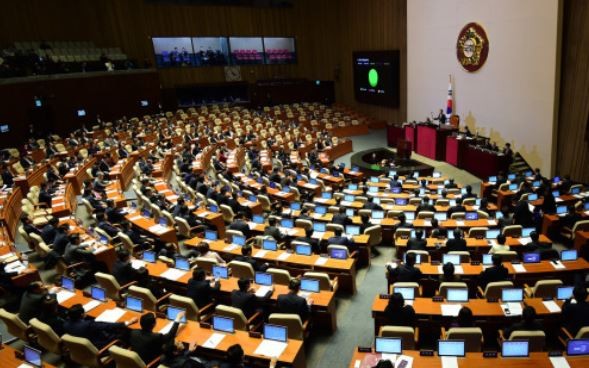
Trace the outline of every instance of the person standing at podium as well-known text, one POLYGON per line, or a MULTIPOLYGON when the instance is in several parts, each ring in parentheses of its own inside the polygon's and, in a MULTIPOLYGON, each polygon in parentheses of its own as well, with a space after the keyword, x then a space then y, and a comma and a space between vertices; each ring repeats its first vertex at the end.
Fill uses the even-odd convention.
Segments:
POLYGON ((438 117, 434 120, 438 120, 440 125, 440 126, 446 124, 446 116, 443 111, 443 109, 440 109, 439 112, 438 117))

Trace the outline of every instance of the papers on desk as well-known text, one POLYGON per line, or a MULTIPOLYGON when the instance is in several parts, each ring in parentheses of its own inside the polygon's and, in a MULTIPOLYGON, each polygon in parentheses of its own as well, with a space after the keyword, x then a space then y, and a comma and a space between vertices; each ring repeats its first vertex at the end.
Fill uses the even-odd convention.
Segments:
POLYGON ((325 265, 327 262, 329 258, 327 257, 320 257, 316 260, 315 265, 325 265))
POLYGON ((196 216, 203 218, 207 217, 211 212, 207 211, 204 211, 199 214, 196 216))
POLYGON ((97 300, 91 300, 83 305, 84 312, 88 312, 100 305, 101 305, 101 302, 97 300))
POLYGON ((458 368, 458 358, 456 357, 448 356, 445 356, 441 357, 441 362, 442 368, 458 368))
POLYGON ((298 229, 292 228, 279 227, 279 230, 284 233, 285 233, 290 236, 292 236, 296 234, 298 229))
POLYGON ((173 326, 174 322, 175 321, 171 321, 167 324, 161 329, 158 332, 165 335, 166 334, 170 331, 173 326))
POLYGON ((466 223, 462 220, 456 220, 456 226, 464 226, 465 224, 466 223))
POLYGON ((560 197, 556 197, 555 200, 556 203, 560 202, 564 202, 563 201, 560 197))
POLYGON ((353 203, 349 201, 340 201, 340 206, 342 206, 346 207, 351 205, 353 203))
POLYGON ((15 253, 11 252, 10 252, 0 256, 0 262, 4 263, 7 262, 12 262, 17 260, 18 259, 15 253), (10 259, 14 257, 16 258, 14 259, 10 259))
POLYGON ((179 197, 178 195, 169 195, 171 196, 166 196, 166 199, 170 201, 171 202, 176 202, 179 197))
MULTIPOLYGON (((455 274, 464 274, 464 270, 462 266, 461 265, 457 265, 456 267, 455 265, 455 274)), ((438 274, 443 274, 443 265, 439 265, 437 268, 438 274)))
POLYGON ((99 246, 93 250, 93 254, 97 254, 102 252, 108 249, 108 247, 104 245, 101 245, 99 246))
POLYGON ((530 237, 522 237, 524 238, 519 238, 518 240, 521 245, 525 245, 531 242, 532 241, 530 237))
POLYGON ((462 305, 460 304, 442 304, 441 307, 442 316, 454 316, 454 317, 458 316, 460 309, 461 311, 462 305))
POLYGON ((566 269, 566 266, 559 260, 556 260, 549 262, 555 269, 566 269))
POLYGON ((314 219, 318 219, 316 220, 323 218, 324 215, 322 214, 317 213, 313 213, 311 217, 314 219))
POLYGON ((512 266, 515 272, 518 273, 523 273, 527 272, 527 271, 523 264, 512 264, 512 266))
POLYGON ((513 302, 510 302, 506 303, 500 304, 505 316, 521 316, 522 314, 523 309, 520 303, 513 302), (507 310, 509 310, 509 314, 506 313, 507 310))
POLYGON ((277 260, 283 261, 288 259, 289 258, 291 254, 287 252, 284 252, 280 254, 277 258, 277 260))
POLYGON ((263 258, 267 253, 269 251, 265 250, 258 250, 254 256, 255 257, 259 258, 263 258))
POLYGON ((326 232, 322 232, 314 231, 312 235, 311 234, 311 238, 315 239, 319 239, 320 240, 324 237, 325 233, 326 232))
POLYGON ((141 215, 137 215, 137 216, 130 217, 129 220, 133 222, 136 221, 137 221, 143 218, 141 215))
POLYGON ((549 301, 543 301, 544 306, 546 307, 549 312, 553 313, 557 313, 561 311, 561 309, 555 301, 551 300, 549 301))
POLYGON ((429 227, 432 226, 431 220, 427 219, 426 218, 423 222, 423 226, 429 227))
POLYGON ((131 261, 131 264, 132 268, 136 269, 140 269, 141 267, 145 267, 145 262, 143 261, 134 259, 134 260, 131 261))
POLYGON ((399 355, 395 363, 395 368, 399 368, 402 363, 405 362, 404 368, 412 368, 413 358, 414 357, 403 355, 399 355))
POLYGON ((549 357, 549 359, 553 367, 554 368, 570 368, 570 366, 568 362, 564 356, 559 356, 561 357, 549 357))
POLYGON ((168 228, 159 224, 157 224, 152 226, 151 226, 147 229, 151 232, 153 232, 157 234, 160 234, 165 232, 168 231, 168 228))
POLYGON ((269 357, 279 357, 283 353, 287 346, 287 343, 277 341, 269 340, 264 339, 258 346, 253 354, 261 355, 269 357))
POLYGON ((187 272, 185 271, 173 268, 169 268, 169 269, 162 273, 160 276, 169 280, 175 281, 184 276, 187 272))
POLYGON ((370 219, 370 223, 374 225, 380 225, 382 221, 382 219, 370 219))
POLYGON ((382 352, 380 360, 386 360, 390 361, 394 364, 397 359, 397 354, 393 354, 383 353, 382 352))
POLYGON ((7 264, 4 268, 5 272, 9 273, 12 272, 19 272, 26 269, 27 267, 19 260, 17 260, 7 264))
POLYGON ((248 222, 249 229, 251 230, 255 229, 258 224, 254 222, 248 222))
POLYGON ((98 322, 109 322, 113 323, 118 321, 126 312, 124 309, 118 308, 113 308, 115 309, 110 309, 106 310, 97 317, 96 317, 95 321, 98 322))
POLYGON ((314 198, 313 201, 315 202, 322 203, 326 203, 330 200, 329 199, 321 198, 314 198))
POLYGON ((218 333, 213 333, 203 344, 202 346, 206 348, 215 349, 225 336, 224 334, 218 333))
POLYGON ((238 248, 239 246, 235 244, 230 244, 223 248, 224 251, 229 252, 234 250, 238 248))
POLYGON ((256 297, 262 298, 266 297, 269 293, 271 294, 273 290, 273 287, 271 286, 260 286, 256 291, 255 293, 256 297))
POLYGON ((75 293, 68 290, 62 289, 61 290, 56 293, 55 293, 58 303, 61 303, 75 296, 76 295, 75 293))

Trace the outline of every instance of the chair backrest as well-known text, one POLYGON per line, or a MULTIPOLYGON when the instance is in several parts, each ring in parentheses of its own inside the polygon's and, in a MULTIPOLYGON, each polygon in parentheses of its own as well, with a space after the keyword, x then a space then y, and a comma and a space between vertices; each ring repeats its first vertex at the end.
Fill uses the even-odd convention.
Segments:
POLYGON ((258 195, 258 201, 259 201, 261 205, 263 210, 268 212, 269 211, 271 210, 271 202, 267 195, 258 195))
POLYGON ((234 328, 237 330, 248 331, 247 321, 246 317, 241 309, 225 305, 220 304, 215 307, 215 314, 228 317, 233 318, 234 322, 234 328))
POLYGON ((415 350, 416 347, 415 334, 414 328, 410 327, 402 326, 382 326, 379 333, 379 336, 386 337, 396 337, 402 339, 402 350, 415 350))
POLYGON ((370 246, 379 245, 382 241, 382 227, 379 225, 374 225, 376 226, 371 226, 365 229, 364 232, 365 235, 369 235, 368 244, 370 246))
POLYGON ((177 228, 179 235, 186 238, 190 238, 191 236, 190 226, 186 220, 180 217, 175 217, 177 228))
POLYGON ((186 310, 186 318, 190 320, 196 321, 200 321, 200 312, 198 307, 195 303, 193 299, 188 297, 174 294, 171 294, 169 300, 170 305, 183 308, 186 310))
POLYGON ((465 263, 470 262, 471 256, 469 251, 450 251, 446 254, 451 255, 459 255, 460 257, 460 261, 461 263, 465 263))
POLYGON ((557 287, 563 285, 563 282, 560 280, 538 280, 534 286, 532 292, 533 297, 538 298, 555 298, 557 295, 557 287))
POLYGON ((251 264, 246 262, 236 261, 232 261, 228 263, 228 267, 231 271, 231 277, 242 278, 254 279, 255 273, 253 268, 251 264))
POLYGON ((468 233, 468 237, 471 238, 485 238, 488 228, 486 227, 471 227, 468 233))
POLYGON ((326 226, 326 230, 329 231, 335 232, 336 230, 340 230, 343 234, 345 231, 344 225, 332 223, 328 223, 326 226))
POLYGON ((421 263, 422 262, 428 262, 430 258, 430 255, 428 251, 422 250, 408 250, 406 253, 406 254, 413 253, 420 256, 421 263))
POLYGON ((439 286, 438 293, 445 298, 446 298, 447 295, 447 291, 449 288, 453 288, 468 289, 468 285, 464 282, 441 282, 439 286))
POLYGON ((465 206, 475 206, 476 204, 476 199, 474 198, 465 198, 462 203, 464 207, 465 206))
POLYGON ((435 203, 436 206, 445 207, 449 207, 449 200, 444 198, 439 198, 435 203))
POLYGON ((17 314, 10 313, 3 308, 0 308, 0 320, 2 320, 6 326, 8 333, 24 341, 28 341, 27 330, 27 325, 21 320, 17 314))
POLYGON ((223 204, 221 204, 220 207, 223 218, 226 223, 231 223, 233 220, 235 214, 234 213, 234 212, 230 206, 223 204))
POLYGON ((589 231, 589 220, 580 220, 575 223, 573 227, 572 232, 574 235, 576 232, 577 231, 589 231))
POLYGON ((205 272, 210 273, 212 273, 212 268, 213 266, 218 264, 217 260, 216 259, 201 257, 197 257, 196 259, 196 263, 198 267, 198 268, 202 268, 205 272))
POLYGON ((289 273, 288 270, 273 268, 268 268, 265 272, 272 274, 273 282, 274 284, 285 285, 289 285, 289 284, 292 279, 292 278, 289 273))
POLYGON ((394 237, 395 239, 403 237, 408 238, 410 237, 411 233, 411 229, 409 228, 398 228, 395 230, 394 237))
POLYGON ((118 301, 120 298, 119 293, 120 289, 120 285, 113 275, 107 274, 101 272, 97 272, 94 276, 95 276, 96 280, 100 286, 105 289, 108 298, 118 301))
POLYGON ((118 235, 124 248, 131 254, 134 254, 134 251, 135 245, 128 235, 122 232, 121 231, 118 235))
POLYGON ((413 288, 414 290, 414 295, 415 297, 419 297, 421 293, 420 292, 420 288, 419 283, 415 282, 396 282, 391 285, 390 290, 390 294, 394 293, 396 288, 413 288))
POLYGON ((309 278, 315 279, 319 280, 319 286, 320 290, 331 291, 332 289, 332 284, 328 274, 323 272, 315 272, 309 271, 304 273, 304 277, 309 278))
POLYGON ((488 299, 498 299, 501 297, 502 291, 505 288, 511 288, 514 286, 512 281, 498 281, 496 282, 491 282, 486 285, 484 292, 484 297, 488 299))
POLYGON ((465 340, 465 348, 466 352, 480 352, 482 348, 483 340, 483 336, 482 331, 480 327, 455 327, 449 329, 446 334, 446 339, 461 339, 465 340))
POLYGON ((227 241, 231 242, 233 236, 244 236, 243 232, 239 230, 226 229, 226 231, 225 232, 227 241))
POLYGON ((515 251, 496 251, 498 252, 493 253, 497 255, 501 258, 502 262, 508 262, 514 260, 518 258, 518 253, 515 251))
POLYGON ((112 242, 112 238, 107 232, 102 229, 98 227, 95 228, 96 233, 100 235, 100 236, 104 236, 108 241, 110 243, 112 242))
POLYGON ((29 321, 31 327, 37 336, 37 343, 44 349, 56 354, 62 354, 61 345, 61 339, 54 331, 50 326, 38 320, 37 318, 34 318, 29 321))
POLYGON ((153 294, 148 288, 140 287, 133 285, 128 289, 130 295, 134 296, 143 300, 143 308, 147 310, 153 311, 157 311, 157 300, 153 294))
POLYGON ((509 337, 509 340, 529 340, 529 351, 534 352, 543 351, 545 347, 546 343, 546 339, 545 332, 541 330, 517 330, 513 331, 509 337))
POLYGON ((287 328, 288 337, 289 339, 304 340, 304 331, 302 322, 299 315, 295 314, 277 313, 273 313, 268 317, 269 323, 288 327, 287 328))
POLYGON ((586 326, 579 329, 575 337, 575 339, 585 339, 589 338, 589 326, 586 326))
POLYGON ((62 340, 71 360, 75 363, 94 368, 101 366, 98 361, 98 350, 87 338, 77 337, 67 334, 63 334, 62 340))
POLYGON ((433 219, 434 215, 434 213, 430 211, 420 211, 417 215, 417 219, 433 219))
POLYGON ((481 210, 477 210, 478 218, 481 219, 489 219, 489 215, 488 212, 483 211, 481 210))
POLYGON ((454 220, 465 220, 465 212, 454 212, 456 213, 452 213, 450 218, 454 220))
POLYGON ((295 226, 298 227, 303 228, 306 230, 311 229, 313 228, 313 224, 310 220, 302 219, 296 219, 295 222, 295 226))
POLYGON ((141 359, 137 353, 131 350, 122 348, 118 346, 114 345, 108 349, 109 353, 112 357, 115 362, 117 368, 145 368, 146 366, 145 362, 141 359))
POLYGON ((502 234, 507 237, 521 237, 522 233, 522 226, 520 225, 506 225, 502 230, 502 234))

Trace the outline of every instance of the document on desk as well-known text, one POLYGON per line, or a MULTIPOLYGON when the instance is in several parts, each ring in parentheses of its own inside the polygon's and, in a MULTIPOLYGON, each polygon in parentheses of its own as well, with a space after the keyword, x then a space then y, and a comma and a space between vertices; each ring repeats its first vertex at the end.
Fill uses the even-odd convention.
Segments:
POLYGON ((277 260, 283 261, 288 259, 289 258, 291 254, 287 252, 284 252, 280 254, 277 258, 277 260))
POLYGON ((277 341, 269 340, 264 339, 258 346, 253 354, 260 355, 271 357, 279 357, 283 353, 287 346, 287 343, 277 341))
POLYGON ((523 264, 512 264, 512 266, 515 272, 518 273, 523 273, 527 272, 523 264))
POLYGON ((442 316, 458 316, 460 309, 461 311, 462 305, 460 304, 442 304, 441 307, 442 316))
POLYGON ((395 364, 395 368, 401 368, 401 365, 403 365, 403 367, 402 368, 412 368, 413 361, 413 357, 404 355, 399 355, 396 360, 395 364))
POLYGON ((141 215, 135 215, 137 216, 130 217, 129 220, 133 222, 136 221, 137 221, 143 218, 141 215))
POLYGON ((27 363, 23 363, 21 364, 16 368, 34 368, 36 367, 27 363))
POLYGON ((488 226, 496 226, 498 224, 497 221, 498 220, 487 220, 488 226))
POLYGON ((100 301, 96 300, 91 300, 83 305, 84 312, 86 312, 86 313, 93 309, 102 304, 100 301))
POLYGON ((227 245, 227 246, 223 248, 223 251, 229 252, 234 250, 238 248, 238 245, 234 244, 231 244, 227 245))
POLYGON ((56 293, 56 296, 58 303, 61 303, 75 296, 76 295, 75 293, 68 290, 65 290, 63 289, 56 293))
MULTIPOLYGON (((248 226, 250 230, 251 230, 255 229, 258 224, 254 222, 248 222, 248 226)), ((261 223, 260 225, 262 225, 261 223)))
POLYGON ((255 293, 256 297, 261 298, 263 298, 273 291, 273 290, 272 286, 260 286, 256 291, 255 293))
POLYGON ((268 251, 264 250, 261 250, 257 251, 255 255, 253 256, 257 258, 262 258, 266 255, 268 251))
POLYGON ((184 275, 188 272, 173 268, 170 268, 164 272, 160 275, 160 277, 165 278, 169 280, 175 281, 184 276, 184 275))
POLYGON ((507 303, 501 304, 501 307, 503 311, 505 316, 518 316, 522 315, 523 307, 522 309, 521 303, 513 302, 509 302, 507 303), (509 310, 509 313, 507 313, 507 310, 509 310))
POLYGON ((456 226, 464 226, 465 224, 466 223, 462 220, 456 220, 456 226))
POLYGON ((546 307, 549 312, 553 313, 557 313, 561 311, 561 309, 555 301, 551 300, 549 301, 543 301, 544 306, 546 307))
POLYGON ((550 264, 556 269, 566 269, 566 266, 559 260, 555 260, 557 261, 551 261, 550 264))
POLYGON ((211 212, 205 211, 204 211, 197 215, 198 217, 203 218, 207 217, 210 213, 211 212))
POLYGON ((325 257, 320 257, 316 260, 315 265, 325 265, 327 262, 329 258, 325 257))
POLYGON ((95 321, 98 322, 109 322, 113 323, 118 321, 126 312, 124 309, 118 308, 113 308, 115 309, 110 309, 106 310, 97 317, 96 317, 95 321))
POLYGON ((523 238, 519 238, 518 240, 521 245, 525 245, 531 242, 532 241, 530 237, 521 237, 523 238))
POLYGON ((206 348, 215 349, 222 340, 224 339, 225 335, 220 333, 213 333, 203 344, 202 346, 206 348))
POLYGON ((554 368, 570 368, 570 366, 568 362, 564 356, 559 356, 561 357, 549 357, 551 363, 553 367, 554 368))
POLYGON ((163 226, 159 224, 155 224, 157 225, 150 226, 148 230, 155 233, 160 234, 165 232, 169 229, 168 228, 163 226))
POLYGON ((380 360, 388 360, 392 362, 393 364, 396 362, 397 358, 397 354, 393 354, 383 353, 382 352, 380 360))
POLYGON ((23 263, 18 260, 7 264, 4 268, 5 272, 9 273, 12 272, 18 272, 22 270, 24 270, 28 267, 25 267, 23 263))
POLYGON ((134 260, 131 261, 131 264, 132 268, 136 269, 140 269, 141 267, 145 267, 145 262, 143 261, 134 259, 134 260))
POLYGON ((442 368, 458 368, 458 361, 457 357, 446 356, 442 356, 444 357, 441 357, 442 368))
POLYGON ((325 232, 320 232, 316 231, 312 234, 311 238, 316 239, 317 239, 321 240, 325 234, 325 232))

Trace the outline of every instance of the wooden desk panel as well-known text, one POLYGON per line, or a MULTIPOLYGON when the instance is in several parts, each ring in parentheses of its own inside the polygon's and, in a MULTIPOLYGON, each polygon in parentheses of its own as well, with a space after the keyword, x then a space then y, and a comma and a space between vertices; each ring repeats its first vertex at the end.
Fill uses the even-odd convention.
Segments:
POLYGON ((125 215, 125 218, 136 226, 149 233, 154 237, 159 239, 164 242, 177 244, 178 240, 176 234, 176 230, 172 227, 167 227, 167 230, 163 232, 156 232, 152 230, 151 231, 152 227, 158 224, 153 218, 146 218, 141 216, 140 212, 132 212, 125 215))

